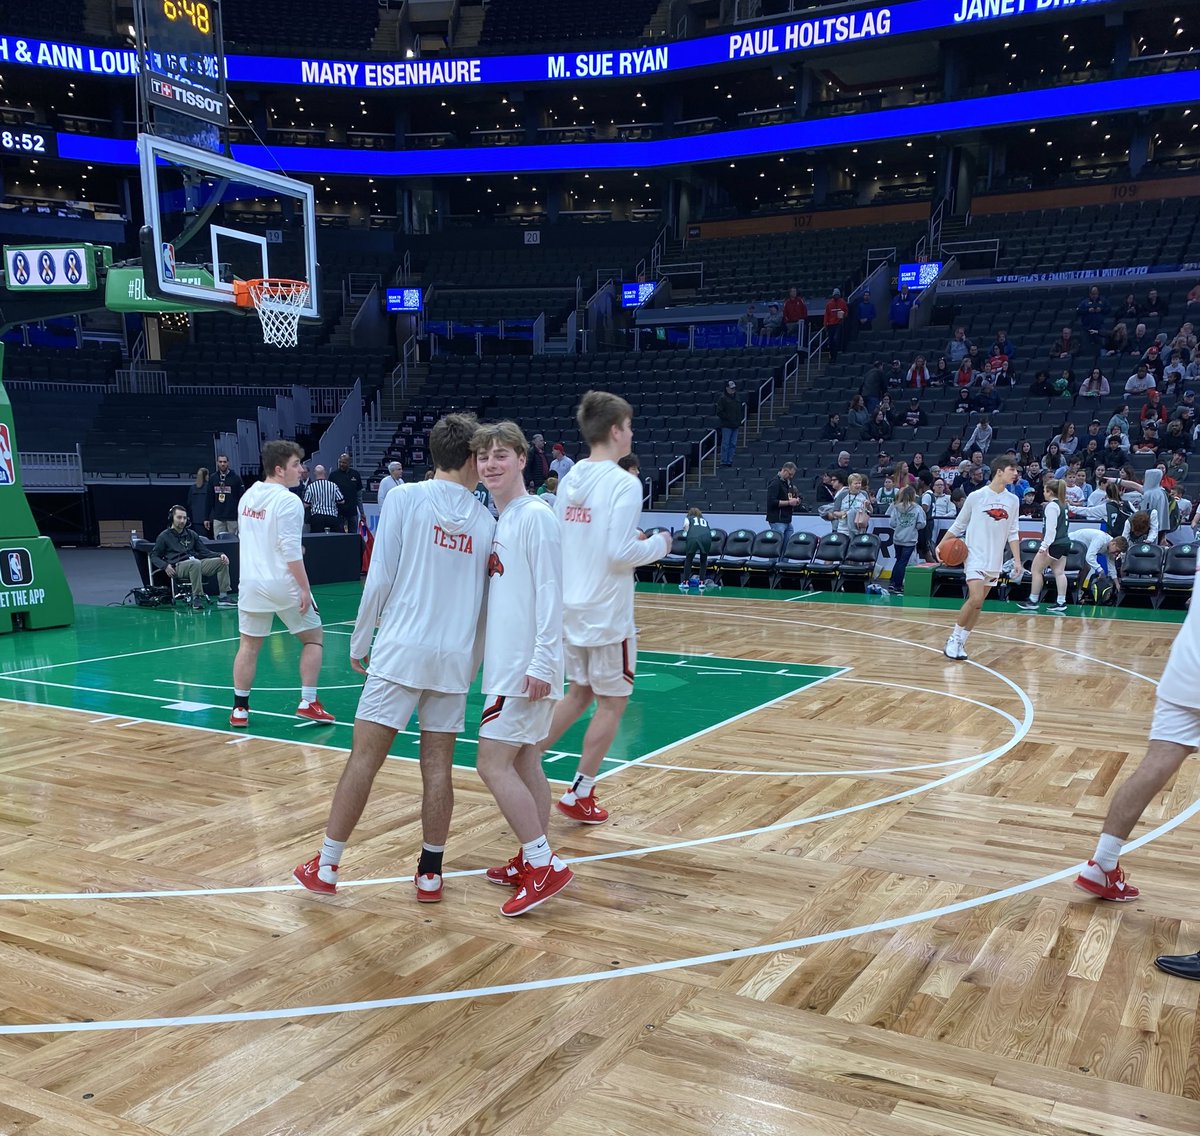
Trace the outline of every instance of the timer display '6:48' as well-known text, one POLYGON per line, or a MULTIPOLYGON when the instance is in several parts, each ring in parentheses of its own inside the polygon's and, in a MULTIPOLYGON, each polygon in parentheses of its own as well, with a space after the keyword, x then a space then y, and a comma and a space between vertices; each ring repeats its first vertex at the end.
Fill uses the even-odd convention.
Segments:
POLYGON ((11 153, 36 155, 57 156, 56 136, 53 130, 39 128, 30 128, 25 130, 7 129, 0 130, 0 151, 11 153))

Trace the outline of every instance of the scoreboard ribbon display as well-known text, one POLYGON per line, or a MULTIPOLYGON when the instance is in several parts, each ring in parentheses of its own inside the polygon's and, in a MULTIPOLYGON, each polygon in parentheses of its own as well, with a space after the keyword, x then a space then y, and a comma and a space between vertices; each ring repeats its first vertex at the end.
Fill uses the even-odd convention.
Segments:
POLYGON ((8 290, 18 292, 74 291, 89 291, 95 287, 92 247, 87 245, 80 246, 26 247, 4 246, 5 285, 8 290))
MULTIPOLYGON (((615 79, 674 74, 716 65, 783 58, 826 47, 850 46, 933 32, 951 32, 1020 18, 1037 20, 1086 6, 1113 5, 1116 0, 902 0, 893 4, 742 29, 717 35, 611 51, 361 62, 228 54, 225 62, 229 82, 370 90, 564 82, 582 79, 615 79)), ((171 88, 171 98, 179 110, 180 90, 190 90, 194 101, 185 108, 194 115, 202 103, 214 122, 227 116, 224 95, 209 65, 214 56, 206 4, 167 0, 151 7, 160 34, 179 44, 149 68, 171 88)), ((66 44, 8 35, 0 37, 0 62, 102 75, 133 76, 138 72, 137 52, 66 44)))

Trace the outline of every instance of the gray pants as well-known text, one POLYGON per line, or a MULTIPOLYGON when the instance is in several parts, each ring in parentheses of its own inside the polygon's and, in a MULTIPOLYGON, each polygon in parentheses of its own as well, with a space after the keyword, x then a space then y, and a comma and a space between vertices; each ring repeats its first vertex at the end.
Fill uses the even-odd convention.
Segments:
POLYGON ((214 537, 219 536, 226 533, 230 535, 236 536, 238 532, 238 522, 213 519, 212 522, 212 532, 214 537))
POLYGON ((193 599, 203 598, 203 578, 216 574, 220 595, 226 595, 230 590, 230 578, 228 566, 218 556, 200 560, 194 558, 174 564, 176 578, 186 580, 191 584, 193 599))

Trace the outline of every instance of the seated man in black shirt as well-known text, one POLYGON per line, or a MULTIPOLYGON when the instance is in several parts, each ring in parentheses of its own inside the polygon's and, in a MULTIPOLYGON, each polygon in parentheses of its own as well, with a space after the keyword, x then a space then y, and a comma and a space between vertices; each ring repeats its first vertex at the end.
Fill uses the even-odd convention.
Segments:
POLYGON ((149 560, 154 569, 165 571, 168 577, 186 579, 191 583, 193 609, 200 609, 206 606, 202 578, 217 574, 219 590, 218 603, 223 606, 236 606, 237 600, 230 596, 229 560, 226 555, 219 553, 204 541, 188 524, 188 513, 183 507, 174 506, 170 515, 171 526, 159 534, 149 560))

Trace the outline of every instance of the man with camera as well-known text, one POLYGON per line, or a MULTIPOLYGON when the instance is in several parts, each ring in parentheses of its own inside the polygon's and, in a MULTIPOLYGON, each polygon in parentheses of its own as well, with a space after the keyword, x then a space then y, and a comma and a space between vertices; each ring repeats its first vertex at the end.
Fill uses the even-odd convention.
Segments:
POLYGON ((150 556, 151 566, 157 570, 163 570, 168 577, 187 580, 191 586, 193 609, 200 610, 206 605, 202 578, 217 574, 219 591, 218 604, 222 606, 236 606, 238 601, 230 596, 229 560, 226 555, 218 553, 189 527, 187 510, 180 506, 173 506, 169 515, 170 526, 159 535, 150 556))

